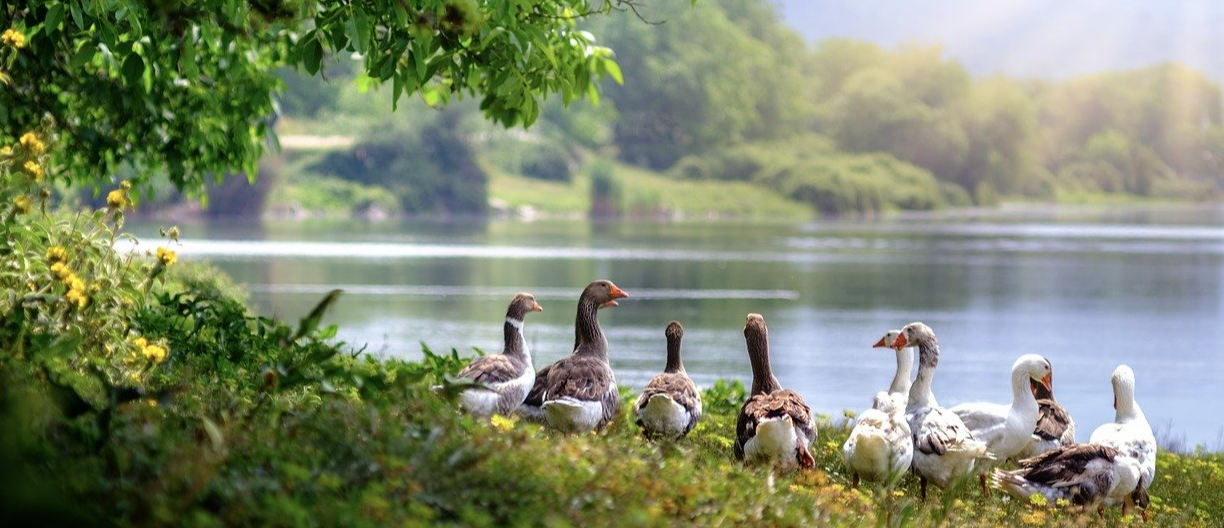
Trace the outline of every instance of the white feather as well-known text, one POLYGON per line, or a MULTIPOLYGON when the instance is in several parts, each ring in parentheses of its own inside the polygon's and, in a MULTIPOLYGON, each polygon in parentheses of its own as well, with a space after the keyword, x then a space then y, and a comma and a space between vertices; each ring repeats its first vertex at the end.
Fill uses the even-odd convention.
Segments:
POLYGON ((755 435, 744 444, 745 459, 750 462, 757 461, 772 463, 784 470, 792 470, 798 468, 798 461, 796 453, 798 439, 791 417, 787 415, 779 418, 765 418, 758 423, 755 429, 755 435))
POLYGON ((635 410, 636 419, 642 423, 646 431, 651 434, 673 438, 683 435, 691 419, 691 414, 681 405, 665 394, 660 393, 652 395, 644 406, 635 410))
POLYGON ((582 433, 592 431, 599 425, 603 418, 604 411, 602 402, 580 400, 570 397, 564 397, 545 402, 542 407, 542 411, 549 426, 564 433, 582 433))

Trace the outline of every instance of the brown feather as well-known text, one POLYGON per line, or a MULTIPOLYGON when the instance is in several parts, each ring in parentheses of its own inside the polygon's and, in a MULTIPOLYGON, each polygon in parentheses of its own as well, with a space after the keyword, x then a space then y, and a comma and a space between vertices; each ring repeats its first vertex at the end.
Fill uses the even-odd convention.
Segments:
POLYGON ((1039 406, 1039 414, 1034 433, 1044 440, 1060 440, 1066 432, 1071 422, 1070 416, 1062 406, 1052 399, 1042 399, 1037 402, 1039 406))

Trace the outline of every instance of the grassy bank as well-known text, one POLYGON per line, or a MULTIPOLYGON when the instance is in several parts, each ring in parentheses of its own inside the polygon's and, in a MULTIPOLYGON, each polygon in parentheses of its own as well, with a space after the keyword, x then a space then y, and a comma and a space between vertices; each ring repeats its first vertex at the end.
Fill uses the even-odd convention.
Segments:
MULTIPOLYGON (((687 216, 691 217, 728 216, 747 218, 800 219, 810 218, 814 211, 809 205, 785 197, 768 189, 744 182, 728 181, 700 181, 678 180, 650 170, 619 163, 608 164, 612 177, 619 187, 621 206, 625 214, 632 216, 687 216)), ((490 169, 489 197, 504 202, 510 208, 530 207, 545 215, 585 215, 591 208, 592 164, 588 163, 568 182, 541 180, 513 174, 497 169, 490 169)))

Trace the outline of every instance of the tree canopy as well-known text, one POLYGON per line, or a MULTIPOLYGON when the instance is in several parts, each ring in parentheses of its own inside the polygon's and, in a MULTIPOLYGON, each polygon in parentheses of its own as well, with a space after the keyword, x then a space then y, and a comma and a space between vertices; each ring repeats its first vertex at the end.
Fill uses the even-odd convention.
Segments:
POLYGON ((397 104, 402 96, 417 96, 434 106, 462 96, 478 97, 485 116, 506 126, 531 125, 539 116, 543 97, 558 93, 565 103, 597 93, 598 81, 606 76, 620 83, 621 74, 610 49, 596 45, 593 35, 576 27, 578 20, 591 13, 612 8, 618 1, 593 4, 585 0, 511 1, 477 0, 198 0, 183 2, 156 0, 21 0, 0 6, 0 27, 21 38, 0 48, 0 134, 13 139, 32 129, 50 134, 55 150, 48 173, 59 178, 87 184, 101 184, 123 165, 135 166, 141 175, 164 171, 180 190, 200 191, 208 175, 218 178, 237 170, 253 175, 269 133, 274 107, 272 95, 280 84, 273 69, 288 65, 316 76, 328 55, 353 54, 361 58, 363 83, 390 83, 397 104))

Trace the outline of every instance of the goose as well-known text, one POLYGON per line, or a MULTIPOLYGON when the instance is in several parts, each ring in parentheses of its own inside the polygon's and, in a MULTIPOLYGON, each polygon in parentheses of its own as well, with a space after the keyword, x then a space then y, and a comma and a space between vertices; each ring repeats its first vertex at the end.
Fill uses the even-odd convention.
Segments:
POLYGON ((875 397, 873 407, 860 414, 853 429, 843 446, 843 461, 852 478, 852 487, 857 487, 861 476, 876 481, 891 483, 896 481, 910 468, 913 457, 913 441, 910 428, 904 417, 904 407, 897 406, 892 394, 880 392, 875 397))
POLYGON ((665 331, 667 343, 667 360, 663 373, 654 376, 648 383, 635 404, 636 423, 647 437, 658 437, 672 439, 677 439, 686 435, 691 431, 700 419, 702 414, 702 401, 696 385, 687 374, 681 359, 681 342, 683 338, 683 328, 679 322, 671 321, 665 331))
MULTIPOLYGON (((1008 405, 981 402, 965 403, 953 407, 949 410, 957 415, 978 440, 986 443, 988 448, 1000 463, 1016 457, 1028 447, 1038 420, 1038 405, 1030 385, 1030 380, 1039 380, 1048 389, 1051 385, 1052 367, 1044 357, 1034 354, 1027 354, 1017 358, 1011 370, 1012 402, 1008 405)), ((979 475, 983 493, 989 495, 986 470, 989 464, 979 466, 979 475)))
POLYGON ((1011 471, 996 469, 992 475, 992 485, 1014 497, 1027 501, 1032 495, 1043 495, 1052 505, 1062 498, 1073 505, 1084 507, 1101 504, 1107 501, 1123 501, 1125 511, 1139 485, 1140 477, 1140 466, 1138 461, 1109 446, 1091 443, 1057 448, 1021 461, 1019 469, 1011 471))
MULTIPOLYGON (((889 395, 895 407, 903 410, 907 407, 911 382, 910 377, 914 360, 913 347, 894 348, 892 344, 900 334, 900 330, 889 330, 883 337, 874 344, 872 348, 888 348, 895 351, 896 359, 896 368, 893 379, 888 390, 889 395)), ((931 405, 938 405, 933 394, 928 393, 926 397, 931 405)))
POLYGON ((751 394, 742 407, 737 420, 734 453, 737 459, 749 463, 765 463, 787 472, 799 468, 810 469, 816 465, 809 449, 817 433, 810 409, 798 393, 781 387, 771 370, 768 353, 768 330, 762 315, 748 314, 744 333, 753 376, 751 394))
POLYGON ((535 372, 532 366, 532 359, 522 334, 525 314, 542 311, 542 307, 530 293, 519 293, 511 301, 507 310, 504 326, 504 347, 502 353, 478 358, 460 371, 459 376, 483 384, 487 387, 464 390, 459 397, 460 407, 476 417, 487 418, 494 414, 508 415, 522 403, 535 380, 535 372))
POLYGON ((536 373, 536 381, 520 409, 526 417, 542 416, 544 422, 552 428, 565 433, 581 433, 604 427, 620 410, 619 393, 614 374, 608 362, 608 343, 598 322, 598 312, 601 308, 618 306, 617 300, 630 296, 607 279, 589 283, 579 298, 575 324, 576 343, 572 354, 557 361, 536 373))
POLYGON ((1052 393, 1052 384, 1049 390, 1045 385, 1035 381, 1030 381, 1031 387, 1038 403, 1039 411, 1038 420, 1031 441, 1020 457, 1027 458, 1058 448, 1075 444, 1076 427, 1074 421, 1066 410, 1057 402, 1052 393))
MULTIPOLYGON (((1117 449, 1120 453, 1138 461, 1140 472, 1140 482, 1130 500, 1143 509, 1145 518, 1148 501, 1147 491, 1154 480, 1156 469, 1157 446, 1152 429, 1143 412, 1134 397, 1135 385, 1135 376, 1133 371, 1128 365, 1121 365, 1116 368, 1111 377, 1116 414, 1114 422, 1101 425, 1091 434, 1090 443, 1098 443, 1117 449)), ((1105 505, 1114 505, 1118 503, 1117 499, 1110 497, 1105 500, 1105 505)))
POLYGON ((922 497, 926 498, 927 481, 931 481, 944 490, 959 479, 973 472, 977 459, 993 459, 985 443, 976 439, 970 430, 956 414, 939 406, 928 398, 939 354, 938 339, 931 328, 919 321, 905 326, 893 343, 893 348, 915 346, 919 348, 919 369, 910 390, 906 411, 906 418, 910 426, 914 447, 912 467, 920 479, 922 497))

